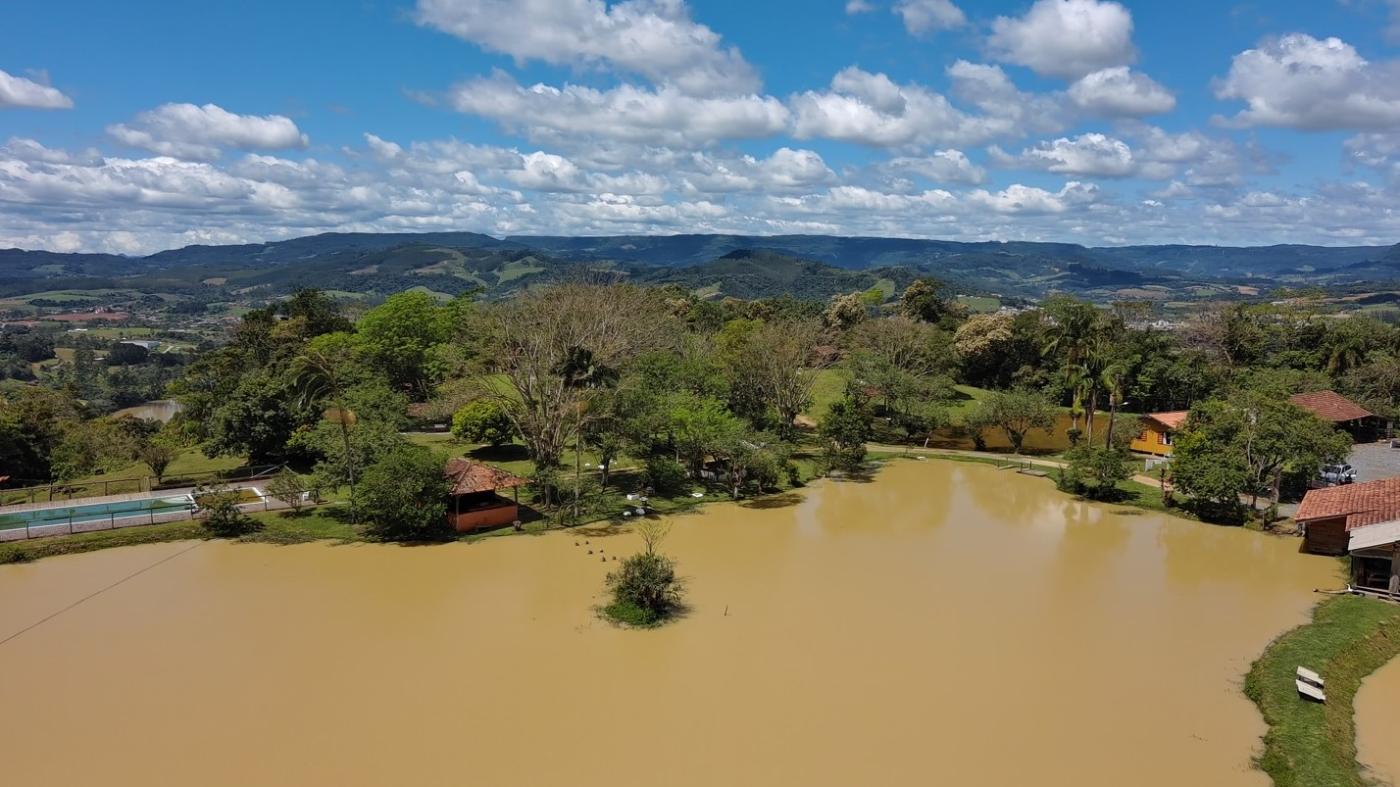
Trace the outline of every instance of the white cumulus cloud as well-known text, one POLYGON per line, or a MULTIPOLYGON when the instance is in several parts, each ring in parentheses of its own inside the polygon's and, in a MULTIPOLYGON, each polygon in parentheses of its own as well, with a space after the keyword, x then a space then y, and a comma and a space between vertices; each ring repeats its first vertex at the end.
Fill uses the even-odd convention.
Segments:
POLYGON ((1172 93, 1146 75, 1133 71, 1126 66, 1116 66, 1087 74, 1072 84, 1067 92, 1074 104, 1080 108, 1099 115, 1111 117, 1140 117, 1170 112, 1176 107, 1176 99, 1172 93))
POLYGON ((610 5, 602 0, 418 0, 416 15, 419 22, 519 60, 537 60, 553 64, 606 65, 643 76, 655 82, 672 84, 688 92, 702 94, 753 92, 759 86, 757 74, 736 48, 724 46, 718 33, 692 19, 684 0, 628 0, 610 5))
POLYGON ((883 73, 872 73, 853 66, 838 72, 827 91, 809 91, 793 96, 789 102, 793 115, 793 133, 799 138, 824 138, 878 147, 980 144, 1003 135, 1033 130, 1048 130, 1055 125, 1055 108, 1016 90, 998 67, 958 62, 948 69, 956 92, 973 103, 981 112, 972 114, 953 105, 946 96, 917 84, 897 84, 883 73))
POLYGON ((972 162, 962 151, 951 149, 936 151, 927 156, 907 157, 897 157, 888 161, 883 168, 892 175, 905 175, 914 174, 935 182, 961 184, 981 184, 986 178, 986 171, 972 162))
POLYGON ((913 35, 925 35, 936 31, 955 29, 963 26, 968 22, 965 13, 950 0, 896 0, 892 10, 901 17, 907 30, 913 35))
POLYGON ((1014 184, 999 192, 995 193, 980 189, 971 193, 968 198, 970 204, 1005 214, 1054 214, 1063 213, 1075 207, 1091 204, 1099 198, 1099 191, 1095 186, 1070 180, 1057 193, 1036 187, 1014 184))
POLYGON ((15 76, 0 69, 0 108, 67 109, 72 108, 74 104, 71 98, 56 88, 27 78, 15 76))
POLYGON ((1370 62, 1359 54, 1354 47, 1337 38, 1318 39, 1306 34, 1297 33, 1266 41, 1235 56, 1228 75, 1215 84, 1217 98, 1244 101, 1247 107, 1228 121, 1239 127, 1271 126, 1306 130, 1375 129, 1400 128, 1400 61, 1370 62))
POLYGON ((637 142, 679 145, 703 144, 717 140, 767 137, 781 131, 787 124, 789 112, 776 98, 751 94, 726 96, 696 96, 668 86, 651 89, 625 84, 606 90, 569 84, 561 88, 541 84, 525 87, 500 71, 492 76, 470 80, 453 88, 449 97, 456 110, 494 119, 509 128, 523 131, 533 139, 552 140, 595 136, 637 142))
POLYGON ((1137 173, 1139 165, 1127 143, 1100 133, 1087 133, 1071 139, 1061 138, 1046 142, 1025 150, 1018 156, 1011 156, 993 148, 992 155, 1002 166, 1017 166, 1073 176, 1106 177, 1126 177, 1137 173))
POLYGON ((1131 13, 1121 4, 1107 0, 1037 0, 1025 15, 1020 17, 998 17, 992 24, 993 31, 988 41, 991 52, 1003 61, 1028 67, 1042 75, 1074 79, 1102 69, 1129 64, 1136 59, 1136 50, 1132 41, 1133 23, 1131 13))
POLYGON ((212 103, 200 106, 186 103, 170 103, 139 114, 129 123, 108 126, 107 133, 122 144, 168 156, 190 159, 211 159, 219 157, 223 148, 249 150, 279 150, 307 147, 308 139, 290 118, 278 115, 257 116, 232 113, 212 103))

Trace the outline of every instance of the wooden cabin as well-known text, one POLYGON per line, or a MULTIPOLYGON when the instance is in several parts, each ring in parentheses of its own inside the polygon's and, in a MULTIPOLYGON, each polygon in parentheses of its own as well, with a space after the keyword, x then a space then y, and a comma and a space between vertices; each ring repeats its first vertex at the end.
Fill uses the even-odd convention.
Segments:
POLYGON ((1348 549, 1351 555, 1352 570, 1351 583, 1352 587, 1373 592, 1386 594, 1396 600, 1400 600, 1400 520, 1358 527, 1350 533, 1348 549))
POLYGON ((1131 442, 1130 447, 1133 451, 1162 457, 1171 456, 1174 435, 1186 421, 1189 411, 1175 411, 1145 415, 1140 418, 1142 432, 1131 442))
POLYGON ((462 458, 453 458, 448 463, 443 473, 451 483, 449 511, 449 518, 457 532, 469 532, 474 530, 511 525, 520 520, 518 489, 530 481, 494 467, 462 458), (511 490, 512 498, 504 497, 498 493, 506 488, 511 490))
POLYGON ((1358 529, 1389 522, 1400 521, 1400 477, 1308 490, 1294 517, 1304 530, 1304 550, 1315 554, 1346 555, 1351 547, 1351 535, 1358 529))

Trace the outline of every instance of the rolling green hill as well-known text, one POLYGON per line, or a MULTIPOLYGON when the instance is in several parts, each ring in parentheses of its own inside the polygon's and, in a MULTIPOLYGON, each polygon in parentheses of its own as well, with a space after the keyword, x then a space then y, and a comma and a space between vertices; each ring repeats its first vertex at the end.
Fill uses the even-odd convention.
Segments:
POLYGON ((604 271, 645 283, 672 283, 703 294, 759 297, 786 294, 818 299, 878 285, 891 294, 916 276, 933 274, 965 294, 1035 298, 1060 290, 1103 300, 1164 297, 1170 293, 1206 298, 1280 286, 1356 287, 1400 282, 1400 247, 1268 247, 1156 246, 1093 248, 1070 244, 1019 242, 960 242, 901 238, 704 235, 581 237, 520 236, 500 239, 475 232, 410 234, 332 233, 261 244, 185 247, 141 257, 0 249, 0 299, 40 292, 124 289, 210 299, 212 293, 276 295, 305 285, 374 296, 417 286, 449 295, 476 289, 496 298, 535 284, 604 271))

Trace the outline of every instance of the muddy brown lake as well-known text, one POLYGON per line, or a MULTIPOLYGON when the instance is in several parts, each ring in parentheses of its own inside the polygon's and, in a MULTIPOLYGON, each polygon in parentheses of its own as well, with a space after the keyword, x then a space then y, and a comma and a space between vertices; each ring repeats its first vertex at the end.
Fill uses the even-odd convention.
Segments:
POLYGON ((1400 784, 1400 659, 1396 659, 1365 679, 1355 699, 1358 754, 1358 760, 1368 768, 1370 774, 1386 784, 1400 784))
POLYGON ((679 516, 665 546, 689 581, 687 617, 652 632, 616 629, 595 616, 609 557, 637 550, 635 535, 576 531, 443 546, 160 544, 0 567, 0 641, 0 721, 4 782, 19 785, 804 785, 1268 785, 1250 764, 1265 726, 1239 688, 1249 664, 1275 635, 1306 620, 1318 587, 1338 584, 1336 561, 1299 555, 1297 541, 1074 501, 1045 481, 966 463, 899 460, 870 482, 823 482, 795 495, 679 516))

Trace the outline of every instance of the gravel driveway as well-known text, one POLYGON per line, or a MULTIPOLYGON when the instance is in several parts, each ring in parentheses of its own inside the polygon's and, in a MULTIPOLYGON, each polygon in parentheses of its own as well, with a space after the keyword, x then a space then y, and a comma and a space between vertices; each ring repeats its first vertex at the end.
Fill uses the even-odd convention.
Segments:
POLYGON ((1391 477, 1400 476, 1400 448, 1391 448, 1389 440, 1380 442, 1356 444, 1349 458, 1350 464, 1356 469, 1358 482, 1372 481, 1391 477))

